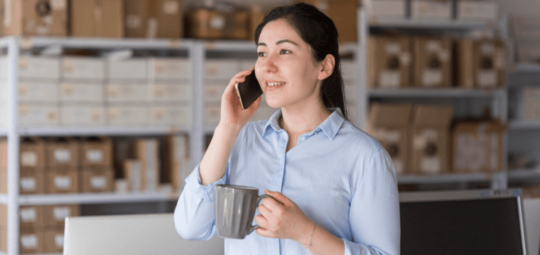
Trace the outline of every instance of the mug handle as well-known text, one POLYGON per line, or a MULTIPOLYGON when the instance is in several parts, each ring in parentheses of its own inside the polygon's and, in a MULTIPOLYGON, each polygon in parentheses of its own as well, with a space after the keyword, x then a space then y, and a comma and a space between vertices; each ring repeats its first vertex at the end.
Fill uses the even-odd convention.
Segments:
MULTIPOLYGON (((262 195, 257 198, 257 202, 256 204, 258 205, 262 199, 266 198, 268 197, 273 198, 272 196, 265 194, 263 195, 262 195)), ((248 235, 252 233, 254 231, 260 227, 257 223, 256 225, 251 226, 248 232, 248 235)))

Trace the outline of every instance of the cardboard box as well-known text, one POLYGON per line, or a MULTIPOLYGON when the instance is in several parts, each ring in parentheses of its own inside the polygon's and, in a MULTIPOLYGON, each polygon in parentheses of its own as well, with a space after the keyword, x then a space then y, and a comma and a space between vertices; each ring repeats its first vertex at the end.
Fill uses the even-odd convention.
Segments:
POLYGON ((410 143, 412 155, 412 159, 410 167, 413 173, 420 174, 438 174, 445 173, 449 171, 448 163, 450 140, 449 134, 450 130, 450 125, 454 111, 453 106, 422 105, 418 105, 413 108, 413 126, 411 132, 412 134, 410 143))
POLYGON ((105 62, 102 58, 82 57, 62 57, 62 78, 69 79, 77 81, 84 80, 92 80, 98 82, 105 80, 105 62))
POLYGON ((394 19, 395 20, 404 20, 407 15, 407 2, 404 0, 369 0, 365 1, 366 10, 371 20, 370 21, 376 24, 379 19, 390 20, 394 19))
POLYGON ((247 10, 238 9, 226 15, 226 24, 224 30, 224 34, 227 39, 243 40, 247 40, 249 36, 249 31, 248 24, 249 14, 247 10))
POLYGON ((176 82, 183 79, 191 79, 192 75, 192 68, 191 63, 189 59, 181 58, 149 58, 148 61, 148 77, 151 82, 163 80, 173 80, 176 82))
POLYGON ((249 14, 249 30, 248 37, 249 35, 249 40, 254 40, 255 31, 257 27, 263 20, 265 16, 265 11, 263 11, 262 7, 258 5, 251 5, 251 11, 249 14))
POLYGON ((54 205, 44 206, 45 222, 45 228, 55 228, 64 229, 65 223, 65 217, 73 217, 80 216, 80 205, 70 204, 72 205, 54 205))
POLYGON ((450 87, 452 84, 451 76, 452 72, 452 42, 448 39, 432 37, 415 37, 414 42, 414 86, 419 87, 433 88, 434 87, 450 87))
POLYGON ((20 229, 20 233, 19 254, 35 254, 44 253, 45 249, 45 240, 44 232, 40 230, 34 229, 20 229))
POLYGON ((138 84, 132 83, 134 84, 106 84, 106 94, 107 102, 114 103, 143 103, 148 101, 148 97, 149 85, 147 84, 138 84))
POLYGON ((227 84, 220 83, 216 82, 207 82, 204 86, 204 102, 220 102, 224 92, 226 90, 227 84))
POLYGON ((178 0, 126 0, 125 5, 125 33, 126 37, 167 38, 180 38, 183 34, 183 19, 182 15, 183 11, 182 2, 178 0))
POLYGON ((7 168, 2 168, 4 169, 0 169, 0 193, 3 194, 7 194, 8 188, 8 181, 7 168))
MULTIPOLYGON (((4 1, 0 1, 0 20, 3 21, 4 21, 5 17, 5 5, 4 1)), ((2 25, 0 25, 0 36, 5 36, 4 26, 2 25)), ((0 252, 2 247, 2 243, 0 239, 0 252)), ((1 234, 0 237, 1 239, 1 234)))
POLYGON ((67 193, 77 193, 79 190, 79 172, 75 169, 71 169, 67 170, 62 170, 50 171, 47 173, 48 179, 47 178, 48 186, 48 193, 52 194, 67 193))
POLYGON ((33 126, 57 126, 59 123, 59 109, 58 104, 54 103, 20 103, 18 107, 18 119, 19 125, 24 127, 33 126))
POLYGON ((123 137, 122 139, 118 138, 114 140, 113 147, 113 151, 114 160, 113 165, 114 163, 115 177, 117 179, 125 179, 124 171, 125 161, 129 159, 134 159, 134 144, 137 137, 123 137))
POLYGON ((142 126, 148 124, 148 108, 145 106, 137 106, 114 104, 107 107, 107 125, 112 126, 142 126))
POLYGON ((45 227, 45 220, 46 222, 44 211, 44 206, 21 206, 19 210, 19 225, 21 229, 40 229, 45 227))
POLYGON ((8 222, 7 217, 7 213, 8 213, 7 209, 7 205, 1 204, 0 205, 0 230, 4 230, 7 229, 8 222))
POLYGON ((36 79, 40 79, 40 81, 45 81, 42 79, 46 79, 51 82, 55 82, 59 79, 60 75, 60 59, 53 57, 41 57, 21 56, 19 59, 18 74, 21 79, 29 80, 36 79))
POLYGON ((59 228, 55 229, 51 229, 44 231, 44 253, 63 253, 64 241, 64 229, 62 228, 59 228))
POLYGON ((65 137, 63 138, 52 138, 47 141, 47 160, 46 160, 49 170, 60 170, 69 168, 73 168, 77 169, 80 165, 79 154, 80 145, 78 141, 72 138, 65 137))
POLYGON ((536 121, 540 120, 540 88, 533 86, 523 87, 521 93, 521 105, 517 108, 520 109, 517 113, 517 119, 521 120, 532 121, 536 121))
POLYGON ((221 12, 217 10, 209 9, 199 8, 188 12, 186 20, 186 31, 187 37, 193 38, 204 39, 221 39, 225 37, 226 13, 221 12))
POLYGON ((7 138, 5 137, 0 137, 0 170, 7 170, 8 166, 8 145, 7 138))
POLYGON ((87 104, 82 105, 76 104, 65 104, 60 108, 61 118, 61 126, 105 126, 105 109, 102 105, 94 104, 87 104))
POLYGON ((34 170, 43 171, 47 164, 45 160, 45 150, 46 146, 44 140, 38 137, 26 137, 21 140, 20 145, 19 165, 21 170, 34 170))
POLYGON ((30 170, 22 170, 19 175, 19 194, 23 195, 44 194, 47 193, 47 188, 45 184, 46 173, 42 171, 30 170))
POLYGON ((18 90, 19 102, 26 103, 58 103, 58 84, 55 82, 45 82, 47 81, 39 82, 18 82, 18 90))
POLYGON ((149 102, 169 103, 173 103, 172 104, 176 103, 187 102, 191 101, 192 95, 191 84, 172 84, 154 83, 150 83, 150 93, 149 102))
POLYGON ((178 128, 184 126, 184 127, 192 125, 192 110, 190 105, 183 103, 184 104, 170 105, 164 105, 162 106, 158 105, 150 107, 148 124, 154 126, 173 126, 178 128))
POLYGON ((147 70, 148 70, 146 57, 141 59, 114 60, 108 61, 107 70, 108 68, 108 79, 113 82, 120 81, 131 81, 137 83, 145 83, 147 79, 147 70))
POLYGON ((127 184, 127 192, 135 193, 139 192, 142 188, 142 181, 141 162, 138 160, 126 160, 124 164, 124 174, 127 184))
POLYGON ((5 0, 5 12, 10 14, 4 16, 4 30, 6 35, 29 36, 67 36, 68 5, 67 0, 5 0))
POLYGON ((325 13, 328 17, 332 19, 337 29, 339 37, 338 38, 339 42, 357 42, 357 31, 356 26, 357 22, 356 13, 357 15, 358 1, 356 0, 331 0, 302 0, 299 2, 305 2, 314 6, 318 8, 321 12, 325 13))
POLYGON ((410 157, 408 147, 409 124, 412 111, 412 104, 403 104, 373 103, 370 107, 368 126, 368 133, 370 134, 379 141, 389 154, 392 159, 397 174, 402 174, 409 173, 411 169, 408 169, 410 157))
POLYGON ((124 37, 123 0, 71 0, 71 30, 72 36, 81 37, 105 37, 122 38, 124 37))
POLYGON ((141 164, 141 187, 140 191, 145 192, 154 192, 158 189, 160 182, 160 172, 159 141, 156 139, 138 139, 135 144, 135 155, 141 164))
POLYGON ((81 191, 84 193, 89 193, 114 192, 114 170, 110 167, 106 167, 104 168, 84 168, 82 172, 81 185, 81 191))
POLYGON ((166 137, 165 142, 165 149, 166 149, 164 166, 165 174, 165 182, 171 183, 174 189, 179 190, 183 190, 185 180, 191 171, 190 161, 189 154, 189 141, 187 135, 177 135, 175 136, 170 136, 166 137))
POLYGON ((239 62, 235 60, 209 60, 205 62, 205 71, 204 76, 206 80, 220 80, 228 83, 239 71, 239 62))
POLYGON ((503 152, 504 144, 504 138, 506 126, 497 122, 484 122, 478 121, 476 122, 460 122, 455 125, 453 129, 452 163, 453 171, 462 173, 467 172, 485 172, 489 173, 503 171, 504 165, 504 156, 503 152))
POLYGON ((419 20, 432 21, 450 21, 452 18, 452 1, 448 0, 411 0, 411 19, 419 20))
POLYGON ((458 66, 457 75, 459 82, 457 86, 467 88, 497 88, 504 87, 505 83, 505 53, 503 43, 498 40, 480 40, 464 39, 457 42, 456 53, 458 66))
POLYGON ((369 64, 368 83, 371 88, 380 87, 388 88, 409 87, 410 79, 410 75, 412 68, 411 42, 409 38, 404 36, 370 36, 369 41, 369 64))
POLYGON ((65 103, 78 103, 99 104, 103 104, 104 100, 104 90, 105 86, 101 83, 97 82, 62 82, 59 86, 59 96, 60 102, 65 103))
POLYGON ((8 247, 7 236, 7 231, 3 229, 0 229, 0 252, 8 253, 7 252, 8 247))
POLYGON ((81 149, 82 156, 80 156, 81 160, 81 165, 84 167, 108 167, 112 166, 112 142, 110 138, 106 137, 90 137, 82 140, 81 149))
POLYGON ((457 1, 456 19, 462 21, 479 21, 492 22, 494 23, 498 21, 499 11, 498 4, 495 2, 479 1, 461 0, 457 1))

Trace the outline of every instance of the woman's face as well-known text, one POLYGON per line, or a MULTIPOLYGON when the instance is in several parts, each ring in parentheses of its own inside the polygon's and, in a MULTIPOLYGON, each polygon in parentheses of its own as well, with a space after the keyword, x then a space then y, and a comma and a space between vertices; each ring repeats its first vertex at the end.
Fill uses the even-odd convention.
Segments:
POLYGON ((266 24, 261 32, 257 48, 258 58, 255 67, 256 76, 265 95, 266 101, 269 106, 273 108, 278 108, 290 106, 304 106, 319 103, 319 92, 318 77, 322 65, 313 61, 309 45, 303 41, 294 29, 284 19, 279 19, 266 24))

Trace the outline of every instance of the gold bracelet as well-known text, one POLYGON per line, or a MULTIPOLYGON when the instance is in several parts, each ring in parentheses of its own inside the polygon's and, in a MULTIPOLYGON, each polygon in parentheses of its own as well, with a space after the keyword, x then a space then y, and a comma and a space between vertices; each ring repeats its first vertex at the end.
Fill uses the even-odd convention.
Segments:
POLYGON ((314 226, 311 233, 309 243, 307 247, 304 247, 309 251, 311 245, 313 233, 314 233, 314 230, 316 226, 316 223, 314 223, 314 226))

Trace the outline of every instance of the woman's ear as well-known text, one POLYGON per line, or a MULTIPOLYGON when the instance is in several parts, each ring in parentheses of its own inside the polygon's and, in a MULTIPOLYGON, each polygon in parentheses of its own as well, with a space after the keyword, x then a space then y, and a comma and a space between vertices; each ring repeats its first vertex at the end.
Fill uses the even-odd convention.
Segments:
POLYGON ((329 77, 333 72, 335 64, 335 59, 333 55, 331 54, 327 54, 325 58, 322 62, 321 70, 318 76, 319 81, 320 80, 323 80, 329 77))

